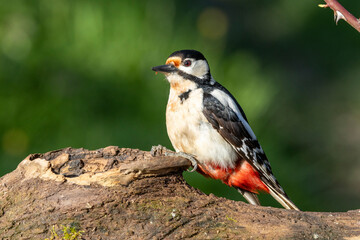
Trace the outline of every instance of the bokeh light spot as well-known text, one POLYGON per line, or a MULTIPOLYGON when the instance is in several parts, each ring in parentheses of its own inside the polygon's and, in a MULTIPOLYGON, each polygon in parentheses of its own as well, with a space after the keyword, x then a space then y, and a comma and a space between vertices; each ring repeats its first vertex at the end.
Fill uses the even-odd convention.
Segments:
POLYGON ((27 134, 22 130, 20 129, 11 129, 6 132, 5 133, 2 138, 2 145, 3 149, 7 154, 15 156, 18 156, 22 154, 27 151, 28 147, 28 138, 27 134))
POLYGON ((197 24, 198 29, 202 36, 203 36, 210 39, 216 40, 221 38, 227 33, 228 27, 228 18, 226 14, 221 10, 217 8, 207 8, 199 15, 198 19, 197 24))
POLYGON ((31 18, 24 16, 14 15, 9 17, 6 22, 5 26, 3 26, 3 35, 1 43, 1 47, 4 54, 11 59, 15 61, 20 61, 24 59, 29 53, 31 49, 32 45, 32 41, 31 36, 34 32, 35 26, 31 18))

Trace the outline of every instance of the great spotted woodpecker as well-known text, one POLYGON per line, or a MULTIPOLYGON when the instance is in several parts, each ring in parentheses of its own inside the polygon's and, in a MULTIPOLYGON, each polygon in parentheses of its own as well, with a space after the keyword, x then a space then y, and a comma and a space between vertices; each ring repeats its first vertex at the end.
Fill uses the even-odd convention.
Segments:
POLYGON ((178 155, 187 158, 192 162, 195 169, 205 176, 220 180, 226 184, 237 189, 251 205, 261 205, 257 195, 259 191, 270 193, 284 208, 299 210, 289 198, 274 176, 269 162, 265 154, 249 124, 243 110, 229 91, 211 77, 208 63, 202 53, 194 50, 181 50, 171 54, 164 65, 153 67, 153 71, 164 73, 170 84, 170 93, 166 110, 166 125, 169 138, 178 155))

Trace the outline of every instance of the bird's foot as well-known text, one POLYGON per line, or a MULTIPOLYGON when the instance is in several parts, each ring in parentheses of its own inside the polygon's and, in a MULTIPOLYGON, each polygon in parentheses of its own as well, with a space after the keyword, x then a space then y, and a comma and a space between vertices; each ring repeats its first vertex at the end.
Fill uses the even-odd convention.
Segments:
POLYGON ((153 157, 157 156, 166 155, 167 152, 171 152, 171 150, 170 150, 165 147, 161 145, 156 145, 158 146, 152 146, 151 150, 150 152, 153 157))
POLYGON ((198 165, 197 161, 193 155, 187 153, 181 152, 175 152, 177 153, 171 152, 165 152, 165 156, 167 156, 182 157, 190 161, 192 165, 192 170, 188 170, 189 172, 193 172, 197 170, 198 165))
POLYGON ((198 166, 197 161, 193 155, 187 153, 181 152, 174 152, 161 145, 156 145, 158 146, 152 146, 152 147, 150 152, 153 157, 157 156, 161 156, 161 155, 177 157, 182 157, 190 161, 192 165, 193 168, 189 172, 195 172, 198 166))

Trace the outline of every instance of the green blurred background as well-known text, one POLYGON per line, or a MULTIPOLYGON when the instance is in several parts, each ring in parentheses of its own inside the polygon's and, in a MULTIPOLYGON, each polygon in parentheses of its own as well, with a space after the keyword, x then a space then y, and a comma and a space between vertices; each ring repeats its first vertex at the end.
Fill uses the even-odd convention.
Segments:
MULTIPOLYGON (((34 1, 0 0, 0 176, 14 170, 18 163, 30 153, 43 152, 66 147, 96 149, 111 145, 148 150, 154 145, 161 144, 172 149, 165 127, 165 109, 169 88, 164 76, 154 74, 150 67, 162 64, 174 50, 195 49, 204 53, 210 64, 214 78, 230 90, 242 106, 272 165, 276 176, 293 200, 304 211, 341 211, 360 208, 360 83, 360 35, 342 20, 335 26, 332 10, 316 7, 321 1, 308 0, 296 1, 283 0, 267 1, 164 1, 64 1, 46 0, 34 1)), ((243 200, 239 193, 217 181, 206 179, 196 173, 183 173, 189 183, 205 192, 232 199, 243 200)), ((342 0, 342 4, 360 17, 360 1, 342 0)), ((264 205, 280 206, 270 197, 262 194, 261 200, 264 205)))

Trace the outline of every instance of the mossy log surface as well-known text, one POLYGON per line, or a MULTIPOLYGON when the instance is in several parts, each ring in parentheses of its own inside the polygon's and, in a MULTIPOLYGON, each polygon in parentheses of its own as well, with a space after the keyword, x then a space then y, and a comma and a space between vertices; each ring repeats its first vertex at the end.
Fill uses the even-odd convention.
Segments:
POLYGON ((60 235, 61 226, 70 226, 83 231, 81 239, 360 239, 360 210, 338 213, 302 212, 266 207, 254 206, 205 194, 187 184, 182 177, 182 172, 191 165, 184 158, 166 157, 160 152, 154 157, 148 152, 111 146, 94 151, 68 148, 41 154, 31 154, 19 164, 16 170, 0 178, 0 239, 44 239, 50 237, 53 225, 60 235))

